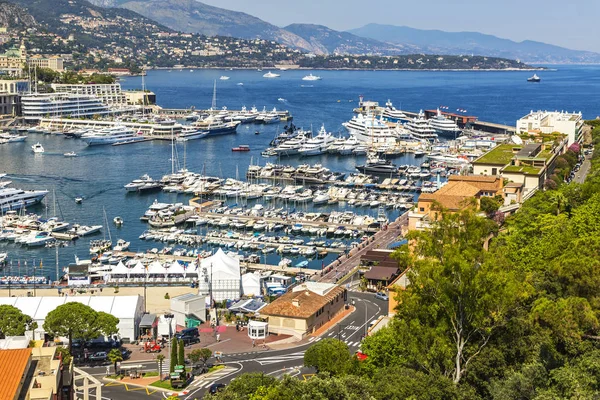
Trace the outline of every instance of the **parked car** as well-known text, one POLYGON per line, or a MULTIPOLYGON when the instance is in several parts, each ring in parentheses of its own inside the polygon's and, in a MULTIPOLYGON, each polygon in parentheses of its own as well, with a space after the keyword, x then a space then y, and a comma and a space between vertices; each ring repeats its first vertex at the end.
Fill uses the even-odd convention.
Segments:
POLYGON ((216 383, 209 386, 209 393, 211 394, 215 394, 223 390, 226 386, 226 384, 220 383, 216 383))
POLYGON ((179 339, 183 341, 185 347, 191 345, 195 343, 199 343, 200 342, 200 338, 198 337, 190 336, 184 335, 186 336, 181 336, 179 339))
POLYGON ((108 357, 106 352, 96 352, 89 356, 89 360, 92 361, 106 361, 108 357))
POLYGON ((380 300, 387 301, 389 300, 389 296, 384 293, 378 292, 377 294, 376 292, 375 298, 380 300))

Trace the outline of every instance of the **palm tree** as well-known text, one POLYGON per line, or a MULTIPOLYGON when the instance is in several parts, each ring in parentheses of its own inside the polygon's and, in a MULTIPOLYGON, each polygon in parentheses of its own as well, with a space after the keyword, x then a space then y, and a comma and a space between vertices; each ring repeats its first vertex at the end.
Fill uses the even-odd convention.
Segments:
POLYGON ((165 356, 161 354, 158 354, 156 357, 156 359, 159 365, 159 377, 162 377, 162 369, 163 361, 165 360, 165 356))
POLYGON ((124 360, 121 352, 120 350, 115 348, 111 350, 108 354, 108 359, 114 366, 115 375, 117 375, 117 363, 124 360))
POLYGON ((550 198, 552 202, 552 203, 556 205, 556 215, 558 216, 561 212, 563 208, 567 205, 568 201, 566 197, 563 193, 557 190, 553 193, 552 193, 550 198))

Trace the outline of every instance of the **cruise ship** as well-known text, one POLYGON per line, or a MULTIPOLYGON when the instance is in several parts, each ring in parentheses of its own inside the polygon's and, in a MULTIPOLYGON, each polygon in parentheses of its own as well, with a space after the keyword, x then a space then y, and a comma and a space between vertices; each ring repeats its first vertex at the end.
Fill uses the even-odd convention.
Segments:
POLYGON ((18 210, 25 207, 39 203, 48 194, 48 190, 35 190, 29 191, 13 188, 4 188, 0 190, 0 211, 3 213, 12 210, 18 210))
POLYGON ((405 127, 415 138, 428 140, 432 141, 438 138, 438 136, 434 129, 429 125, 429 121, 425 119, 424 114, 421 109, 418 116, 412 119, 407 123, 406 122, 405 127))
POLYGON ((90 118, 95 115, 105 115, 109 114, 113 111, 96 96, 67 93, 33 93, 24 95, 21 98, 23 118, 28 122, 35 122, 47 117, 63 117, 90 118))
POLYGON ((405 122, 409 120, 409 119, 402 111, 395 108, 389 98, 385 105, 385 107, 382 113, 382 118, 388 121, 393 122, 405 122))
POLYGON ((88 146, 99 145, 108 145, 120 142, 125 142, 142 136, 137 136, 133 130, 124 126, 115 126, 113 127, 105 128, 100 130, 88 132, 82 135, 81 138, 88 146))
POLYGON ((375 118, 375 116, 371 114, 364 115, 358 114, 349 121, 342 124, 349 131, 351 135, 356 137, 360 142, 381 143, 395 143, 397 136, 398 136, 394 129, 389 127, 383 120, 375 118))
POLYGON ((320 128, 318 135, 310 139, 299 149, 299 153, 303 156, 319 155, 327 152, 327 150, 331 144, 336 140, 331 134, 326 132, 324 125, 320 128))
POLYGON ((453 120, 447 118, 442 114, 438 107, 437 111, 437 115, 429 120, 429 124, 432 129, 440 136, 448 137, 454 139, 461 134, 461 130, 453 120))

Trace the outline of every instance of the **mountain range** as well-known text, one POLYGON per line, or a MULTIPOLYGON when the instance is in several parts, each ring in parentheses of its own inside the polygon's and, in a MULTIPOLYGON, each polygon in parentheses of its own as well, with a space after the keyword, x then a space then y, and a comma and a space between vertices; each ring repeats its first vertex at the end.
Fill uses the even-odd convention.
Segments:
POLYGON ((557 46, 528 40, 518 42, 476 32, 447 32, 435 30, 424 30, 400 26, 371 24, 345 32, 333 30, 321 25, 305 24, 293 24, 282 28, 248 14, 211 6, 195 0, 90 0, 93 4, 104 7, 122 7, 136 12, 172 29, 185 32, 236 37, 248 39, 258 38, 276 41, 289 46, 317 54, 397 55, 422 53, 431 54, 462 54, 512 58, 531 63, 600 63, 600 54, 586 51, 572 50, 557 46))

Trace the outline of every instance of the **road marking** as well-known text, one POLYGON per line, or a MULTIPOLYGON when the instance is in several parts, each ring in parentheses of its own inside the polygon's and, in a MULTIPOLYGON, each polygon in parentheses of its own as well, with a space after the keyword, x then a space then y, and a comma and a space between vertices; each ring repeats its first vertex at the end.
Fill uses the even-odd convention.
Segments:
POLYGON ((216 342, 210 345, 204 346, 207 347, 211 347, 217 345, 221 343, 227 342, 227 341, 231 340, 231 338, 227 338, 229 339, 222 340, 218 342, 216 342))
POLYGON ((319 337, 314 341, 317 342, 321 340, 323 338, 319 337))
POLYGON ((315 337, 310 337, 312 338, 309 338, 308 342, 310 343, 311 342, 315 340, 315 337))

